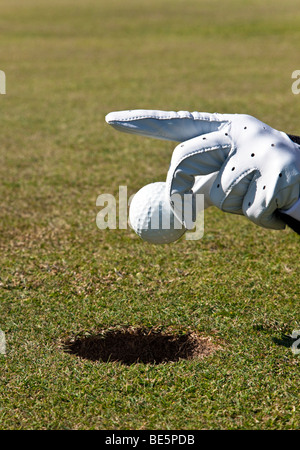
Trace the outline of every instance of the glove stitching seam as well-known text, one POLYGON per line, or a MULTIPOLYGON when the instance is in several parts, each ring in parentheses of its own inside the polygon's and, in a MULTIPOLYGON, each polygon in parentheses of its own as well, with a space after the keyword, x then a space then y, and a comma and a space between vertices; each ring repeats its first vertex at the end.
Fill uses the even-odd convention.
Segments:
POLYGON ((194 150, 186 155, 180 159, 175 169, 176 170, 181 163, 183 161, 189 157, 193 155, 198 154, 204 153, 208 151, 219 150, 223 150, 229 148, 231 148, 231 144, 227 144, 223 146, 221 145, 217 146, 205 147, 206 148, 201 147, 201 149, 194 150))
POLYGON ((186 115, 187 116, 182 116, 176 117, 172 116, 168 117, 160 116, 135 116, 128 118, 123 118, 112 120, 111 119, 110 123, 127 122, 134 120, 151 119, 167 120, 174 119, 191 119, 195 121, 203 121, 210 122, 227 123, 227 121, 215 119, 205 118, 198 119, 193 117, 192 119, 191 117, 186 115))

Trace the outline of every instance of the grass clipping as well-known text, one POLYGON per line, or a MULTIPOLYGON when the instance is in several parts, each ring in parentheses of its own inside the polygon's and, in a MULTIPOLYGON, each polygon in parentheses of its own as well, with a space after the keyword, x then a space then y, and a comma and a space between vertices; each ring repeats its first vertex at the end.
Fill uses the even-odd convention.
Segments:
POLYGON ((63 349, 67 352, 82 358, 94 361, 111 362, 118 362, 127 365, 138 363, 151 364, 160 364, 170 362, 175 362, 183 359, 188 360, 208 356, 218 348, 209 337, 205 337, 194 332, 183 333, 177 334, 173 332, 152 328, 143 328, 126 327, 122 328, 110 328, 96 333, 87 335, 78 335, 73 338, 65 340, 63 344, 63 349))

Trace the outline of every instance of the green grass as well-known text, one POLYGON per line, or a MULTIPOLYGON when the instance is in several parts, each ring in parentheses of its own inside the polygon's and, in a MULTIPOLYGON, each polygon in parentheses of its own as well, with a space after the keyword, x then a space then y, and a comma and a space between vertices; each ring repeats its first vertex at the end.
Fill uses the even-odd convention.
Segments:
POLYGON ((182 240, 173 245, 157 247, 144 243, 129 230, 98 230, 95 221, 97 212, 96 199, 101 192, 117 195, 119 185, 127 185, 129 196, 146 183, 165 179, 174 144, 118 133, 105 124, 104 115, 113 110, 142 108, 252 114, 270 125, 290 133, 299 134, 300 96, 291 94, 292 72, 297 69, 297 51, 300 35, 298 6, 295 0, 276 1, 156 0, 151 1, 46 0, 1 0, 0 70, 6 71, 7 94, 1 96, 0 196, 1 250, 0 294, 0 328, 6 336, 8 354, 0 356, 0 429, 299 429, 299 356, 294 355, 283 336, 299 328, 299 237, 290 231, 279 232, 260 229, 242 217, 226 215, 213 208, 205 212, 205 235, 199 242, 182 240), (157 327, 199 332, 222 344, 221 350, 204 359, 158 365, 103 363, 80 359, 63 351, 60 342, 81 332, 91 333, 112 326, 157 327))

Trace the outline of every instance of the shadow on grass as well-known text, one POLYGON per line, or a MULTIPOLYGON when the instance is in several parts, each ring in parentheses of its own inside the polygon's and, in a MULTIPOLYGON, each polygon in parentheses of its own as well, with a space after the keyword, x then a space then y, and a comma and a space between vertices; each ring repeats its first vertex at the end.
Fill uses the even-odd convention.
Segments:
POLYGON ((182 359, 188 359, 201 358, 209 355, 218 348, 216 345, 212 344, 209 338, 201 336, 195 333, 179 334, 165 333, 156 329, 130 328, 111 328, 92 335, 78 336, 74 338, 64 341, 63 346, 65 351, 76 356, 94 361, 110 362, 114 361, 122 364, 129 365, 136 363, 155 364, 178 361, 182 359))
POLYGON ((291 348, 293 344, 296 341, 290 336, 285 334, 281 334, 283 335, 279 338, 275 337, 272 338, 272 340, 276 345, 281 346, 288 348, 291 348))
MULTIPOLYGON (((275 345, 282 346, 286 348, 291 348, 296 341, 298 335, 294 336, 287 334, 291 328, 291 323, 280 323, 275 320, 271 321, 272 320, 265 320, 260 323, 253 325, 253 329, 270 335, 276 332, 279 337, 273 336, 270 337, 272 341, 275 345)), ((300 338, 300 333, 299 336, 300 338)))

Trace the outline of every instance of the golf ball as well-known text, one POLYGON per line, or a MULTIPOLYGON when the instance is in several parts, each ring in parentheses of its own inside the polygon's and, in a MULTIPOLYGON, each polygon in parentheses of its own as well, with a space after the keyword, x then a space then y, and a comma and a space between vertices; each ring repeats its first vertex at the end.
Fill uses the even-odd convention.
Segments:
POLYGON ((130 224, 134 231, 144 240, 153 244, 165 244, 173 242, 177 240, 183 235, 186 230, 179 220, 174 216, 166 191, 166 182, 156 182, 147 185, 140 189, 134 196, 131 202, 129 212, 129 218, 130 224))

